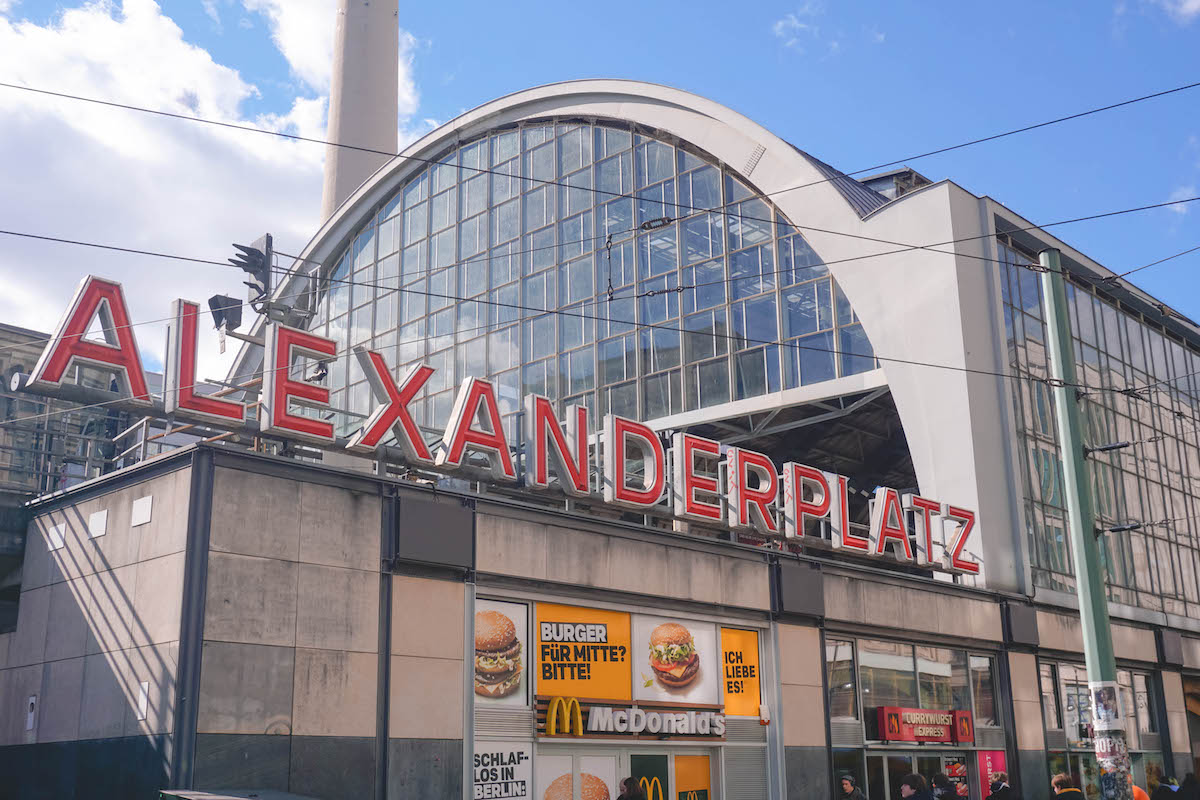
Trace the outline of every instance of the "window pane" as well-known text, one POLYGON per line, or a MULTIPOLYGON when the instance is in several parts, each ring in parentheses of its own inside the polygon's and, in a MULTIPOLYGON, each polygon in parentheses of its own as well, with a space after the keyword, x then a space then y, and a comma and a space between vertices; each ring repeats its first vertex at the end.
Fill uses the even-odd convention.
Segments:
POLYGON ((974 697, 974 716, 976 725, 999 726, 1001 722, 996 710, 996 701, 993 674, 993 658, 971 655, 970 660, 970 668, 972 689, 974 697))
POLYGON ((920 693, 919 702, 921 708, 941 710, 970 710, 970 701, 967 680, 967 657, 964 651, 932 647, 917 647, 916 654, 920 693))
POLYGON ((913 648, 908 644, 886 641, 859 639, 858 646, 860 684, 862 688, 863 716, 866 723, 868 738, 878 738, 876 708, 883 706, 917 707, 917 683, 914 669, 913 648))
POLYGON ((853 645, 851 641, 827 639, 825 656, 827 676, 829 716, 831 720, 854 720, 858 719, 855 687, 855 679, 853 659, 853 645))

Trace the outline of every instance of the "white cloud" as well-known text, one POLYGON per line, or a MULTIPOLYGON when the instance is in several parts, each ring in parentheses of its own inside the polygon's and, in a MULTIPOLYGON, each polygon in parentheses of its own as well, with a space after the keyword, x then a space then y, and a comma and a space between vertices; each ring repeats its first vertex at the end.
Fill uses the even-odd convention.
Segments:
MULTIPOLYGON (((1197 196, 1197 187, 1194 185, 1187 185, 1176 188, 1171 194, 1168 199, 1172 201, 1183 200, 1197 196)), ((1180 215, 1187 214, 1192 203, 1178 203, 1180 204, 1168 206, 1168 209, 1180 215)))
POLYGON ((20 0, 0 0, 0 14, 5 14, 11 11, 15 6, 19 4, 20 0))
POLYGON ((772 30, 775 36, 784 42, 785 47, 794 48, 799 46, 802 35, 809 34, 813 35, 817 34, 817 29, 808 23, 802 22, 795 13, 789 13, 773 23, 772 30))
POLYGON ((1157 0, 1158 4, 1176 21, 1182 24, 1189 24, 1200 16, 1200 0, 1157 0))
POLYGON ((202 7, 205 13, 217 26, 221 26, 221 21, 219 11, 217 5, 217 0, 201 0, 202 7))
MULTIPOLYGON (((230 242, 252 240, 268 229, 275 235, 278 249, 295 253, 311 236, 318 224, 324 147, 0 88, 0 152, 6 153, 4 192, 0 193, 0 216, 8 229, 223 261, 231 252, 230 242)), ((66 11, 46 26, 0 19, 0 72, 15 83, 236 123, 285 128, 309 136, 323 137, 325 98, 297 99, 288 113, 248 120, 238 108, 257 92, 235 70, 215 62, 207 52, 186 42, 179 28, 150 0, 125 0, 120 6, 104 0, 66 11)), ((201 301, 218 292, 242 296, 241 274, 235 270, 0 236, 0 286, 0 320, 40 331, 52 328, 81 275, 93 273, 123 281, 134 320, 161 320, 175 296, 201 301)), ((162 353, 164 326, 150 323, 136 329, 137 340, 148 355, 162 353)), ((219 377, 224 371, 208 332, 201 346, 203 376, 219 377)))

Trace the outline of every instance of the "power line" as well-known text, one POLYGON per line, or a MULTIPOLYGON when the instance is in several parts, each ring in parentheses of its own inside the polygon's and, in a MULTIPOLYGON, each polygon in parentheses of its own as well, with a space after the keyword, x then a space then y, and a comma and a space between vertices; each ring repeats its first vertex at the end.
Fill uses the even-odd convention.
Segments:
POLYGON ((1200 245, 1188 249, 1158 260, 1157 260, 1136 268, 1111 276, 1101 279, 1102 282, 1114 282, 1119 279, 1123 278, 1135 273, 1180 257, 1200 250, 1200 245))

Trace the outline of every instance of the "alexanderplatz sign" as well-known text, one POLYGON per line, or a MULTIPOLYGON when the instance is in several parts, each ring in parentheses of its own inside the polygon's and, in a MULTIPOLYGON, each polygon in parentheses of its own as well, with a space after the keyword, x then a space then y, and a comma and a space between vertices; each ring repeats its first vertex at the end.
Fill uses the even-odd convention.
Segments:
POLYGON ((464 379, 435 456, 407 408, 435 371, 424 363, 412 367, 397 381, 383 355, 359 345, 353 348, 378 404, 359 430, 348 439, 336 437, 332 423, 295 412, 294 404, 316 409, 329 408, 330 390, 295 376, 296 359, 329 360, 338 356, 336 341, 274 322, 265 325, 264 360, 256 422, 249 419, 247 403, 201 392, 196 378, 198 303, 176 299, 169 324, 163 404, 159 406, 150 397, 121 285, 90 275, 83 280, 30 376, 15 376, 13 389, 84 402, 105 402, 134 412, 384 458, 440 473, 478 475, 467 458, 485 459, 485 479, 538 491, 553 488, 575 498, 588 498, 626 509, 654 512, 669 495, 669 513, 679 519, 803 542, 807 520, 826 520, 832 547, 865 555, 884 556, 944 571, 978 575, 981 564, 967 555, 975 527, 974 511, 883 486, 875 489, 867 531, 854 531, 849 523, 848 478, 792 461, 779 467, 765 454, 682 432, 673 433, 669 449, 655 431, 638 421, 611 414, 606 415, 593 452, 586 408, 572 404, 560 421, 549 398, 528 394, 523 403, 524 470, 519 470, 503 426, 493 383, 476 377, 464 379), (62 383, 76 363, 103 368, 117 375, 117 395, 62 383), (84 338, 97 315, 104 331, 104 342, 84 338), (602 487, 597 493, 591 479, 594 458, 601 461, 602 487), (397 445, 383 444, 392 435, 397 445))

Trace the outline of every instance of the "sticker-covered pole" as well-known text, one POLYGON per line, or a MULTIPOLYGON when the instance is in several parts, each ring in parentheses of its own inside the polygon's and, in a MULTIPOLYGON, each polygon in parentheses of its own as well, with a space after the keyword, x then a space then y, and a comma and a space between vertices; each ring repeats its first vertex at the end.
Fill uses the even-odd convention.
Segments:
POLYGON ((1060 438, 1069 535, 1072 551, 1089 688, 1088 696, 1096 757, 1101 770, 1101 790, 1104 800, 1131 800, 1130 763, 1127 746, 1124 711, 1118 689, 1104 574, 1100 561, 1089 476, 1086 464, 1075 376, 1076 374, 1065 287, 1058 249, 1047 249, 1039 254, 1047 329, 1047 345, 1056 419, 1060 438))

